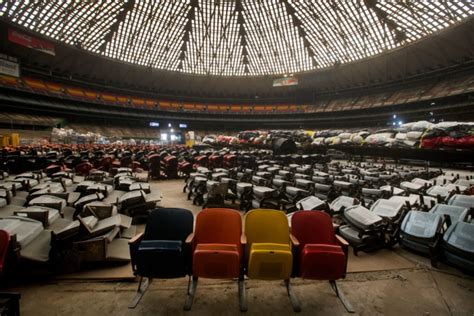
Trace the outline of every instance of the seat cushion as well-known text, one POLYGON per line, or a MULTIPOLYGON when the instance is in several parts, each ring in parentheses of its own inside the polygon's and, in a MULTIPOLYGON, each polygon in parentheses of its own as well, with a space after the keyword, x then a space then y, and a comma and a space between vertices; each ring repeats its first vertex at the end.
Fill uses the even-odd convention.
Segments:
POLYGON ((193 275, 206 278, 217 278, 222 279, 239 277, 240 271, 240 256, 237 245, 229 244, 198 244, 195 249, 193 256, 193 275))
POLYGON ((250 250, 248 268, 248 277, 253 279, 274 280, 288 279, 290 277, 292 269, 292 252, 289 244, 261 243, 253 243, 250 250))
POLYGON ((276 190, 275 189, 262 186, 254 186, 253 188, 253 192, 256 198, 261 199, 265 198, 269 198, 273 196, 276 192, 276 190))
POLYGON ((300 264, 300 274, 302 278, 322 280, 336 280, 344 276, 346 260, 345 259, 345 255, 340 246, 336 245, 318 244, 307 244, 300 253, 301 257, 300 264))
POLYGON ((132 261, 136 263, 137 274, 141 276, 156 278, 172 278, 185 276, 187 271, 187 262, 186 257, 183 251, 182 242, 173 240, 144 240, 140 242, 138 250, 135 254, 136 258, 133 258, 134 254, 132 252, 132 261))
POLYGON ((302 189, 295 187, 291 186, 287 186, 286 189, 286 193, 291 196, 297 196, 299 194, 303 194, 308 193, 308 192, 302 189))

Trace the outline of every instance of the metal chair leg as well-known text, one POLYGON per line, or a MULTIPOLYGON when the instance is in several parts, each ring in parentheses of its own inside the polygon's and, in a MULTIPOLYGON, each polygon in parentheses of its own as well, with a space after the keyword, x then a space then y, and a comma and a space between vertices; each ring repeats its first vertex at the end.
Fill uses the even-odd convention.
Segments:
POLYGON ((285 287, 286 285, 288 295, 293 308, 294 312, 301 312, 301 307, 298 299, 292 289, 289 278, 286 280, 285 281, 285 287))
POLYGON ((135 296, 132 300, 128 306, 129 309, 133 309, 136 307, 143 296, 148 287, 152 280, 152 279, 140 277, 140 279, 136 295, 135 296))
POLYGON ((20 305, 19 301, 21 297, 21 294, 16 292, 0 292, 0 302, 1 300, 2 304, 0 307, 0 312, 7 313, 4 315, 19 316, 20 316, 20 305))
POLYGON ((332 281, 329 281, 332 288, 333 289, 340 300, 341 302, 349 313, 355 313, 355 311, 353 307, 349 301, 346 297, 341 288, 339 288, 335 280, 330 280, 332 281))
POLYGON ((239 304, 240 310, 241 312, 245 312, 248 310, 247 303, 246 290, 244 280, 243 276, 241 279, 240 277, 238 281, 239 293, 239 304))
POLYGON ((191 310, 197 286, 198 280, 198 278, 196 277, 190 277, 188 282, 188 286, 187 295, 184 307, 184 310, 187 311, 191 310))

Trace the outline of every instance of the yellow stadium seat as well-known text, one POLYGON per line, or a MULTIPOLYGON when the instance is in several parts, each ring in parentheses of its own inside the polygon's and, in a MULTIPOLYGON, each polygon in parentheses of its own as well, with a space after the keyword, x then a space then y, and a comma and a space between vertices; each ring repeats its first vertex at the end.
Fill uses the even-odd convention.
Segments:
POLYGON ((289 280, 292 273, 293 261, 292 246, 287 217, 284 212, 276 210, 266 209, 256 209, 247 213, 245 219, 245 233, 247 241, 246 251, 247 265, 247 275, 250 279, 273 280, 284 280, 293 309, 297 312, 301 310, 299 303, 291 288, 289 280))
POLYGON ((283 212, 275 210, 269 210, 259 209, 251 211, 247 214, 245 222, 245 231, 247 239, 247 246, 246 251, 248 258, 248 274, 249 278, 272 280, 286 279, 290 277, 292 266, 292 257, 287 217, 283 212))
POLYGON ((290 246, 287 244, 263 243, 254 243, 251 248, 250 251, 249 267, 251 267, 248 274, 249 278, 258 279, 265 279, 269 280, 280 279, 287 279, 291 276, 292 260, 292 254, 290 246))

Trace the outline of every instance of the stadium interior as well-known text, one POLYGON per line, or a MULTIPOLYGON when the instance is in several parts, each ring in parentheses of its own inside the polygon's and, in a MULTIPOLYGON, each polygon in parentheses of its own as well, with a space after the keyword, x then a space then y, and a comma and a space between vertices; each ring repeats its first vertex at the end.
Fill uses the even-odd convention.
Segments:
POLYGON ((94 315, 98 314, 155 315, 314 314, 331 315, 474 315, 474 263, 474 4, 470 1, 409 1, 363 0, 338 1, 282 0, 30 1, 0 0, 0 315, 94 315))

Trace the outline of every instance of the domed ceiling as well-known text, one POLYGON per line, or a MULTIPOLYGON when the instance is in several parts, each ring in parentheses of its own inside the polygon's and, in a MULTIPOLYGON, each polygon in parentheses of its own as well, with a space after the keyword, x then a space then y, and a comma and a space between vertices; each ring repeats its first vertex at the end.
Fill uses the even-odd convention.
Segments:
POLYGON ((0 2, 0 15, 8 21, 53 39, 102 56, 147 67, 202 75, 237 76, 282 75, 303 72, 340 65, 379 54, 412 42, 471 17, 474 12, 473 1, 397 1, 367 0, 362 1, 296 0, 175 0, 137 1, 4 1, 0 2))

